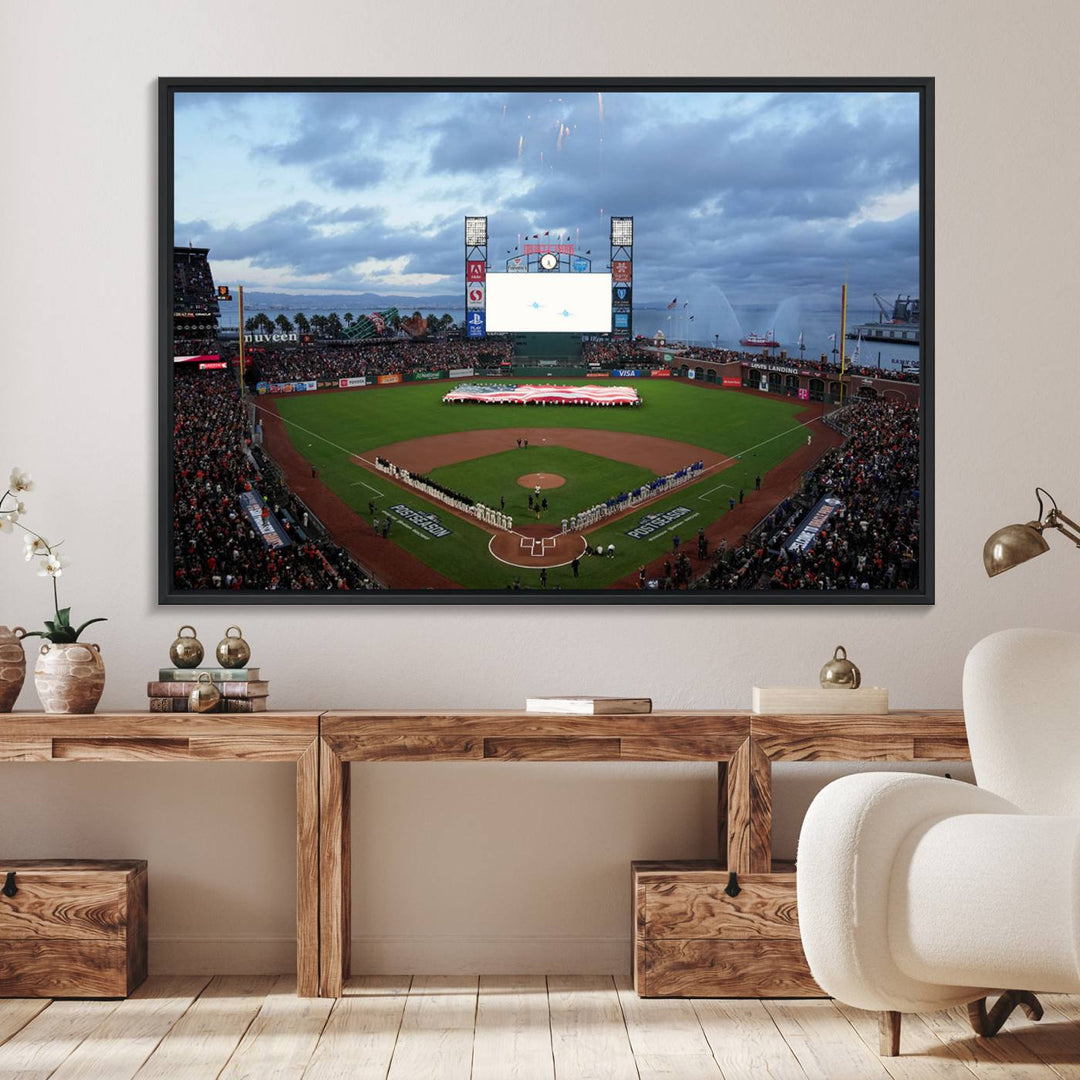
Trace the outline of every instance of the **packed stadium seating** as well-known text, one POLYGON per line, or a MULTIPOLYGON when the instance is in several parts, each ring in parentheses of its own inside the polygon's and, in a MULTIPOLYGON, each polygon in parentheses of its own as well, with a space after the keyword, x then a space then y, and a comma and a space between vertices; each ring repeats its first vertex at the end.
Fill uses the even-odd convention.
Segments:
POLYGON ((228 372, 177 371, 174 386, 174 511, 173 515, 174 583, 176 590, 310 590, 321 591, 371 589, 379 587, 344 550, 322 535, 305 508, 277 477, 276 470, 252 443, 247 414, 234 380, 228 372), (272 550, 255 531, 239 503, 240 494, 253 489, 271 510, 293 543, 272 550))
POLYGON ((738 548, 722 550, 696 587, 727 590, 766 589, 836 590, 909 589, 918 585, 919 515, 919 414, 916 405, 898 401, 859 400, 842 410, 835 423, 847 438, 843 446, 828 451, 806 476, 800 494, 783 501, 738 548), (810 548, 800 554, 787 552, 782 543, 810 509, 825 495, 837 496, 844 504, 810 548))
POLYGON ((465 367, 498 369, 500 362, 513 358, 513 344, 511 340, 490 339, 482 342, 455 340, 424 342, 339 343, 323 342, 250 350, 248 381, 282 382, 326 378, 341 378, 424 370, 465 367))

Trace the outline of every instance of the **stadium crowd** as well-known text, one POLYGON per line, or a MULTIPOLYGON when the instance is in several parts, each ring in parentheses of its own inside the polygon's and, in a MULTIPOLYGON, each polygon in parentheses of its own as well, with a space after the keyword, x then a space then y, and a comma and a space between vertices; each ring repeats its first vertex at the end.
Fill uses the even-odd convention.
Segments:
POLYGON ((919 508, 919 408, 907 402, 861 400, 847 407, 837 425, 847 437, 843 446, 829 450, 805 477, 802 493, 781 503, 741 546, 721 551, 697 587, 727 590, 907 590, 918 586, 919 508), (813 506, 824 496, 835 496, 843 503, 805 551, 790 551, 783 545, 813 506))
POLYGON ((497 369, 503 360, 510 361, 513 356, 512 340, 489 339, 482 342, 459 340, 420 342, 399 341, 367 343, 344 343, 315 342, 266 349, 258 347, 249 349, 249 381, 285 382, 318 379, 331 379, 465 367, 497 369))
POLYGON ((656 353, 641 350, 638 343, 634 341, 598 340, 585 340, 583 344, 583 355, 586 363, 591 365, 598 364, 603 369, 631 368, 649 366, 654 366, 659 362, 656 353))
POLYGON ((199 314, 216 315, 218 311, 215 291, 209 264, 204 254, 194 254, 187 256, 184 249, 174 249, 173 270, 174 310, 178 312, 191 312, 199 314))
POLYGON ((306 509, 276 476, 268 463, 259 464, 237 388, 228 372, 183 371, 177 371, 174 388, 173 446, 174 460, 173 525, 174 585, 177 590, 362 590, 379 588, 342 548, 315 535, 306 509), (241 494, 253 491, 259 496, 266 511, 271 511, 292 543, 271 549, 256 531, 240 502, 241 494))

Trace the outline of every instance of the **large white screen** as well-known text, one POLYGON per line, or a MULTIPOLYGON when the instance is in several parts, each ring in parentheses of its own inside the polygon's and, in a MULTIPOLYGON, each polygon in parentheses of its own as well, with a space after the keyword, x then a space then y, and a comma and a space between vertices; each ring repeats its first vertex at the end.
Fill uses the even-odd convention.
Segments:
POLYGON ((500 273, 487 276, 486 327, 488 333, 511 332, 554 332, 609 333, 611 329, 611 309, 612 281, 610 274, 558 272, 529 272, 525 273, 500 273))

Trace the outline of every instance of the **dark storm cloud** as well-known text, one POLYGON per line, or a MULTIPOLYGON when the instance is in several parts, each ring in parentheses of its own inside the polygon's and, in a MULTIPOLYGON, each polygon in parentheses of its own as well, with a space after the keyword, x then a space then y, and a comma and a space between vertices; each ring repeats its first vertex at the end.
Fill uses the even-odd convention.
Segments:
POLYGON ((819 94, 728 95, 730 107, 704 115, 693 97, 605 93, 603 115, 596 94, 533 94, 329 94, 300 96, 279 137, 251 148, 250 159, 258 168, 300 167, 324 195, 282 207, 248 226, 212 229, 191 221, 177 226, 177 235, 212 245, 214 258, 250 258, 257 267, 288 268, 298 276, 330 275, 329 288, 357 288, 353 265, 365 259, 405 259, 406 273, 438 274, 447 281, 428 288, 437 293, 462 277, 461 214, 488 213, 494 268, 523 233, 580 234, 582 246, 593 248, 595 269, 604 268, 610 214, 632 214, 636 220, 635 291, 638 301, 717 282, 745 301, 830 289, 846 274, 870 288, 909 287, 917 278, 918 220, 910 213, 890 221, 858 220, 876 199, 899 195, 917 182, 918 113, 914 94, 884 97, 819 94), (332 205, 342 197, 370 201, 381 180, 438 193, 433 210, 417 202, 415 226, 390 228, 390 211, 332 205))

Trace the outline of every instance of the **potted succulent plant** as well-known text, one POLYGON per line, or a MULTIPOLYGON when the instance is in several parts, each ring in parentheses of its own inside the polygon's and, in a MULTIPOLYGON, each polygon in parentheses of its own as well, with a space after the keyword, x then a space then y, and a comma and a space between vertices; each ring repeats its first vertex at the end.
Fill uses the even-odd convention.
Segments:
POLYGON ((33 483, 29 474, 15 467, 11 472, 7 489, 0 498, 0 534, 21 530, 24 534, 24 556, 26 561, 36 563, 38 576, 52 579, 55 618, 45 621, 43 630, 25 633, 24 637, 39 637, 44 639, 35 663, 35 684, 44 710, 48 713, 92 713, 101 697, 105 681, 105 669, 98 644, 83 643, 79 639, 85 628, 105 618, 94 618, 74 627, 70 619, 70 608, 60 608, 57 582, 70 561, 58 550, 62 542, 50 543, 41 534, 23 524, 26 507, 20 496, 33 490, 33 483))

